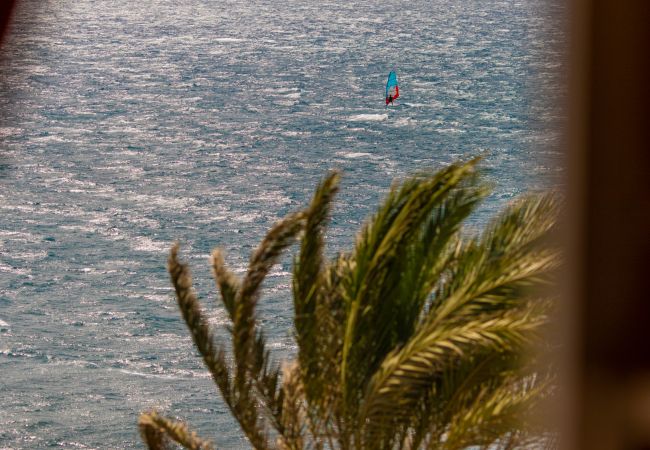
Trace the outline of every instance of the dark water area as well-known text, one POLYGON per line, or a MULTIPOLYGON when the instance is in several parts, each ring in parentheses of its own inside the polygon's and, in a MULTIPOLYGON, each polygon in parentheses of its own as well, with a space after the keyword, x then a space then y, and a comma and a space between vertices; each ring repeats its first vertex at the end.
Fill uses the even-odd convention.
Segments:
MULTIPOLYGON (((182 243, 182 256, 192 264, 196 287, 215 325, 225 324, 208 267, 208 255, 216 245, 226 249, 229 267, 243 273, 249 254, 276 220, 306 204, 317 182, 333 167, 343 171, 342 185, 328 237, 329 253, 345 250, 395 178, 481 154, 486 176, 495 190, 469 224, 479 230, 500 207, 524 191, 558 184, 559 163, 557 121, 561 119, 553 104, 563 95, 558 80, 563 35, 550 4, 541 0, 464 2, 420 0, 405 2, 251 1, 146 1, 22 0, 0 59, 0 448, 141 448, 136 425, 138 413, 153 407, 188 420, 221 448, 248 448, 196 355, 178 312, 165 268, 167 253, 174 240, 182 243), (384 83, 390 69, 398 71, 401 97, 393 107, 384 108, 384 83)), ((286 257, 267 280, 259 311, 273 350, 280 360, 296 350, 291 333, 290 258, 286 257)))

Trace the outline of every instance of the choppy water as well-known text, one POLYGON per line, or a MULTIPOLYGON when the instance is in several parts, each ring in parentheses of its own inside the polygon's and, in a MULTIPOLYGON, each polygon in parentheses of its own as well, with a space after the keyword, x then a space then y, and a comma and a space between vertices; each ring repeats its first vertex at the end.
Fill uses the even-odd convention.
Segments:
MULTIPOLYGON (((247 448, 195 354, 176 309, 165 268, 166 253, 174 239, 183 243, 183 253, 193 266, 197 288, 208 306, 214 306, 215 292, 207 266, 209 250, 218 245, 227 249, 230 266, 241 272, 250 252, 275 220, 305 204, 316 182, 332 167, 344 170, 344 180, 329 236, 330 251, 343 250, 396 176, 483 152, 487 176, 495 183, 495 193, 473 220, 480 227, 497 207, 524 190, 552 181, 557 169, 555 113, 547 100, 562 94, 557 87, 559 56, 553 48, 563 38, 547 3, 540 0, 460 2, 449 0, 411 0, 406 2, 287 0, 224 1, 23 0, 1 56, 0 136, 0 448, 138 448, 137 413, 152 406, 191 421, 204 436, 212 437, 221 448, 247 448), (383 108, 385 75, 393 68, 400 75, 402 96, 394 108, 383 108)), ((289 282, 289 259, 270 276, 261 305, 265 328, 279 357, 292 352, 289 282)), ((224 323, 222 310, 212 308, 213 323, 224 323)))

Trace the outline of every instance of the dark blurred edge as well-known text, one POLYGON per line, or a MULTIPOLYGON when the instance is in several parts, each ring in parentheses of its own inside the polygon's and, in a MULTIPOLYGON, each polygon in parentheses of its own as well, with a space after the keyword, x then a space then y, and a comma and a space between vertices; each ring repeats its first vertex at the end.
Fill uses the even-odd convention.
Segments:
POLYGON ((0 0, 0 44, 2 43, 5 33, 8 31, 11 15, 17 0, 0 0))
POLYGON ((560 319, 564 324, 569 350, 563 357, 567 377, 563 411, 564 448, 598 449, 650 449, 650 284, 650 165, 650 2, 646 0, 613 1, 609 0, 571 0, 570 93, 567 164, 568 182, 568 219, 565 236, 569 255, 570 270, 565 281, 566 309, 560 319))
MULTIPOLYGON (((6 36, 10 29, 10 23, 13 10, 17 3, 17 0, 0 0, 0 48, 6 40, 6 36)), ((5 118, 10 112, 3 104, 0 108, 0 124, 1 126, 5 118)), ((3 148, 0 146, 0 178, 4 177, 1 169, 4 165, 4 155, 3 148)), ((3 64, 6 62, 0 58, 0 77, 2 77, 4 69, 3 64)), ((4 89, 7 86, 2 85, 4 89)), ((0 144, 3 142, 0 139, 0 144)))

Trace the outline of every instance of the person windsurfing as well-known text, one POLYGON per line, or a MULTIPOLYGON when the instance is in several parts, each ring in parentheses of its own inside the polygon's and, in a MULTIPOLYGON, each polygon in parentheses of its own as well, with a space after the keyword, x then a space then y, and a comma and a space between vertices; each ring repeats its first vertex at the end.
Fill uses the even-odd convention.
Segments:
POLYGON ((391 71, 388 76, 386 87, 386 108, 389 104, 394 105, 393 101, 399 97, 399 89, 396 72, 391 71))

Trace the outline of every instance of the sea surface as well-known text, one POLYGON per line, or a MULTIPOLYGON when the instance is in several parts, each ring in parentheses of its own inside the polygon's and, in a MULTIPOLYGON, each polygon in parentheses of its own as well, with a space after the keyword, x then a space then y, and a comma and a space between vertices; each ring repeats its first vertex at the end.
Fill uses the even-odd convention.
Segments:
MULTIPOLYGON (((252 251, 275 221, 306 204, 316 184, 331 169, 343 170, 343 180, 328 236, 328 255, 343 251, 353 243, 355 234, 395 180, 421 169, 438 168, 456 160, 483 154, 483 171, 495 190, 469 222, 478 231, 499 208, 524 191, 557 184, 561 172, 557 104, 564 96, 559 76, 564 38, 560 8, 542 0, 490 0, 330 1, 326 0, 170 1, 22 0, 0 55, 0 449, 69 448, 142 448, 136 425, 139 412, 153 408, 187 421, 223 449, 249 448, 194 351, 177 309, 165 267, 168 250, 174 241, 181 242, 183 258, 191 264, 197 291, 223 339, 225 320, 208 267, 208 257, 214 246, 225 248, 229 267, 241 274, 252 251), (384 85, 390 69, 398 71, 401 97, 389 109, 384 107, 384 85)), ((290 295, 290 260, 288 256, 270 273, 260 305, 260 315, 276 359, 289 358, 294 351, 290 295)))

